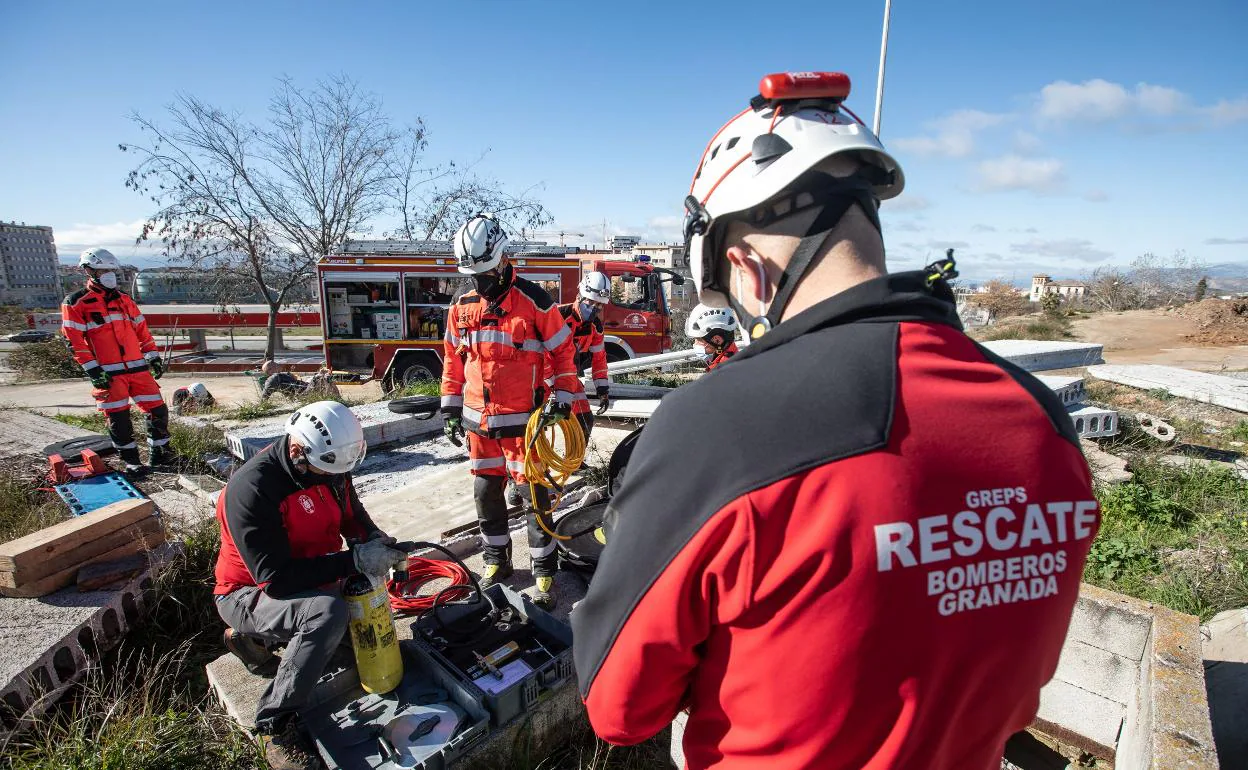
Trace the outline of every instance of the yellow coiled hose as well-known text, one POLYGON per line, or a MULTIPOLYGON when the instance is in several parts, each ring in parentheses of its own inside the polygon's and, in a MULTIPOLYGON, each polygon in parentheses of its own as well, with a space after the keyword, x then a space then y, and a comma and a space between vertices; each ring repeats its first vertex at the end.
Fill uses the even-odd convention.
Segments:
POLYGON ((562 491, 569 477, 579 469, 583 461, 586 448, 586 438, 579 422, 574 415, 559 419, 554 424, 541 428, 542 412, 538 410, 532 413, 526 426, 525 439, 526 448, 524 473, 529 485, 530 495, 536 512, 535 517, 539 525, 546 533, 559 540, 568 540, 572 538, 556 534, 544 518, 551 512, 536 510, 536 487, 541 486, 552 490, 550 510, 555 510, 562 496, 562 491), (562 455, 556 445, 556 438, 562 433, 562 455))

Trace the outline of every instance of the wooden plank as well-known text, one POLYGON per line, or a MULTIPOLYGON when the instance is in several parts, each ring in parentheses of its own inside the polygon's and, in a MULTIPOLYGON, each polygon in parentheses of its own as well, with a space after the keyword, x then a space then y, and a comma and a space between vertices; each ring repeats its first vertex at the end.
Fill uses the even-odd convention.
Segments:
POLYGON ((0 587, 13 588, 37 581, 52 574, 74 566, 80 566, 92 558, 117 548, 137 539, 155 543, 154 535, 161 532, 163 541, 163 519, 157 516, 149 516, 131 525, 110 533, 30 566, 10 571, 0 570, 0 587))
MULTIPOLYGON (((18 588, 0 587, 0 596, 19 598, 32 598, 42 596, 60 590, 74 583, 80 568, 86 564, 78 564, 32 583, 28 583, 18 588)), ((146 551, 164 542, 165 536, 163 531, 153 536, 154 540, 147 542, 134 540, 118 548, 90 559, 87 564, 118 559, 146 551)))
POLYGON ((104 535, 116 531, 152 515, 155 506, 150 499, 120 501, 67 521, 59 523, 21 538, 0 545, 0 570, 11 572, 35 565, 42 561, 58 558, 60 554, 68 552, 104 535))
POLYGON ((146 553, 142 553, 121 559, 97 562, 88 565, 78 570, 76 581, 78 590, 82 592, 96 590, 117 582, 134 576, 146 569, 149 564, 146 553))

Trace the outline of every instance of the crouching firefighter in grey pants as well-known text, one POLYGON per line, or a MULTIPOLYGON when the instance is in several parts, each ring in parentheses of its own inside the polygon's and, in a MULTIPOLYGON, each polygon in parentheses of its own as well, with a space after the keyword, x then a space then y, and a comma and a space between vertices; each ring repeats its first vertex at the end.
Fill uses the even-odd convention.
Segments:
POLYGON ((276 770, 301 770, 319 766, 301 733, 296 713, 307 701, 335 650, 343 643, 349 614, 338 581, 356 572, 379 577, 406 561, 406 553, 391 547, 394 541, 378 529, 359 502, 350 474, 364 456, 365 444, 360 423, 347 407, 336 402, 317 402, 291 414, 284 437, 246 462, 230 480, 218 501, 216 514, 221 528, 221 548, 216 567, 216 601, 218 612, 227 625, 224 644, 255 673, 267 672, 274 657, 266 643, 286 643, 282 659, 259 702, 255 719, 270 766, 276 770), (344 537, 351 546, 342 550, 344 537))

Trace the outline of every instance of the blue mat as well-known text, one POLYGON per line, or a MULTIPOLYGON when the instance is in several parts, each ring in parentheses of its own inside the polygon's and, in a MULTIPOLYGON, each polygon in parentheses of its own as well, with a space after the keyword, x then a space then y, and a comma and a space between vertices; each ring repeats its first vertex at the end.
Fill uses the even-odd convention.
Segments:
POLYGON ((74 516, 78 516, 104 507, 118 501, 134 499, 146 499, 145 495, 138 490, 119 473, 113 472, 55 486, 55 491, 67 504, 74 516))

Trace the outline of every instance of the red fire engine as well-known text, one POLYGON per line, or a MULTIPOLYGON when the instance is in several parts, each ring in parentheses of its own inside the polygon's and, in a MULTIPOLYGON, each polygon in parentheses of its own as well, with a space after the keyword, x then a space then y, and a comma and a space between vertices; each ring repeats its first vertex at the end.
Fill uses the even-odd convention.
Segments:
MULTIPOLYGON (((332 369, 369 373, 389 387, 426 379, 439 379, 446 312, 452 301, 473 285, 471 280, 457 272, 450 241, 347 241, 337 251, 319 260, 317 268, 326 364, 332 369)), ((602 312, 608 360, 613 361, 664 352, 671 348, 671 324, 662 281, 684 282, 680 275, 645 262, 604 259, 576 248, 521 242, 510 256, 518 274, 543 286, 559 304, 575 300, 582 271, 599 270, 621 287, 612 296, 630 298, 610 303, 602 312)))

